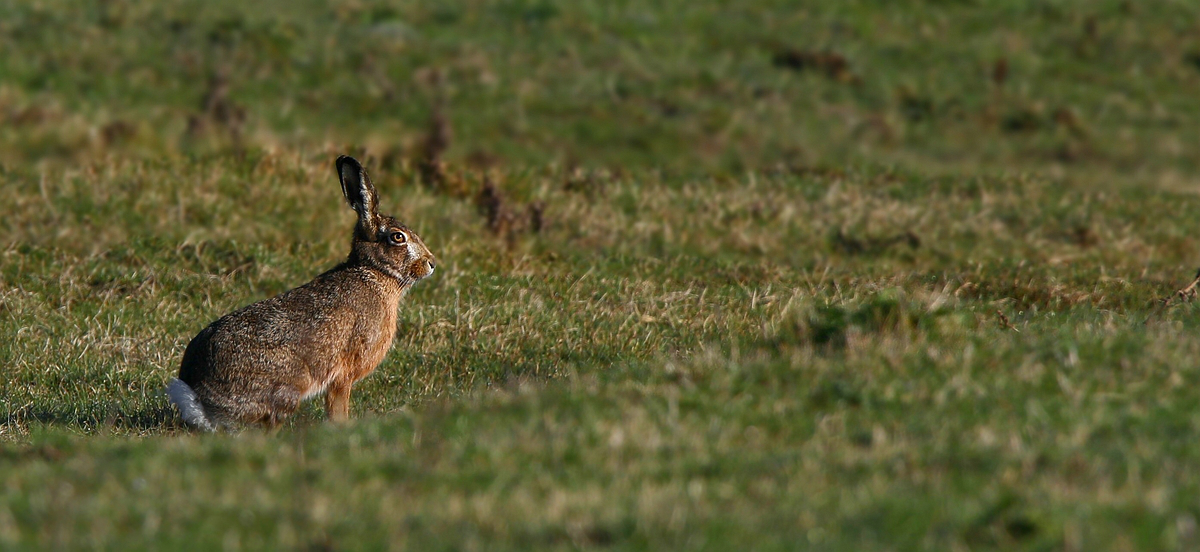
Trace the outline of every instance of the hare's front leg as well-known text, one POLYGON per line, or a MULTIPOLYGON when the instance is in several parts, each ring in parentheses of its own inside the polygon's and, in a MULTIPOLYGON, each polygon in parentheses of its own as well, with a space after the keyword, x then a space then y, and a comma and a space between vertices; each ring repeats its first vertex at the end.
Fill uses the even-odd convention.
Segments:
POLYGON ((336 381, 328 387, 325 398, 325 408, 328 419, 332 421, 343 421, 348 420, 349 416, 350 396, 352 384, 336 381))

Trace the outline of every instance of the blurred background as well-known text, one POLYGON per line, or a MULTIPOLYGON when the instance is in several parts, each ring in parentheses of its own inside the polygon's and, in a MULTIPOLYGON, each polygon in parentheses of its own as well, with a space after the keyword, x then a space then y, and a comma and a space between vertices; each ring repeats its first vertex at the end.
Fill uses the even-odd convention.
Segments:
POLYGON ((925 171, 991 170, 1048 171, 1055 175, 1195 188, 1200 134, 1200 7, 1192 2, 936 0, 921 1, 669 0, 650 2, 613 0, 293 1, 2 1, 0 9, 0 159, 7 163, 80 161, 107 156, 200 156, 226 150, 353 149, 379 165, 415 169, 431 159, 448 167, 592 167, 618 171, 651 168, 666 175, 729 174, 767 170, 821 170, 852 163, 924 167, 925 171))

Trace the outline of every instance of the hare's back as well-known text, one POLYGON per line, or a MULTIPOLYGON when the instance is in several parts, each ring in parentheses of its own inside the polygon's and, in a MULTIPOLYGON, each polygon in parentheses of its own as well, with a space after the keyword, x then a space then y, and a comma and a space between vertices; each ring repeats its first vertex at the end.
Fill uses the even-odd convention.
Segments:
POLYGON ((330 364, 336 344, 345 342, 353 313, 352 309, 318 305, 319 300, 292 295, 292 301, 284 301, 285 296, 280 296, 251 305, 215 321, 198 334, 188 345, 181 364, 180 379, 193 386, 210 386, 217 382, 246 385, 250 379, 293 380, 301 377, 312 367, 330 364))

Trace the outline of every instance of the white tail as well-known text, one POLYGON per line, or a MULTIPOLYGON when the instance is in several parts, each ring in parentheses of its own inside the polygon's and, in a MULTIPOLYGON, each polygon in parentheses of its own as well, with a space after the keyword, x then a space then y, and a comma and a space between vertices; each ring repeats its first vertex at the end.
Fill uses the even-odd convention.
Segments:
POLYGON ((186 383, 176 377, 170 381, 166 389, 170 401, 178 408, 185 423, 198 429, 211 432, 217 429, 207 416, 194 390, 186 383))

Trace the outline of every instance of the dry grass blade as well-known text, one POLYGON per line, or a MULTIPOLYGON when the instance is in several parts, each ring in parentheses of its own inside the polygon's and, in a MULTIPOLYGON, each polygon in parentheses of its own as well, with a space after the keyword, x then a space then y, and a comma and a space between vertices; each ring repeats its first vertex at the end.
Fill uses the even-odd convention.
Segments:
POLYGON ((1157 315, 1171 307, 1173 299, 1179 298, 1174 304, 1189 302, 1197 296, 1197 287, 1200 286, 1200 269, 1198 269, 1196 274, 1193 279, 1188 285, 1157 301, 1158 305, 1142 324, 1146 324, 1157 315))
POLYGON ((997 315, 1000 327, 1002 328, 1011 330, 1020 333, 1020 330, 1013 325, 1005 314, 1001 310, 996 310, 995 313, 997 315))

